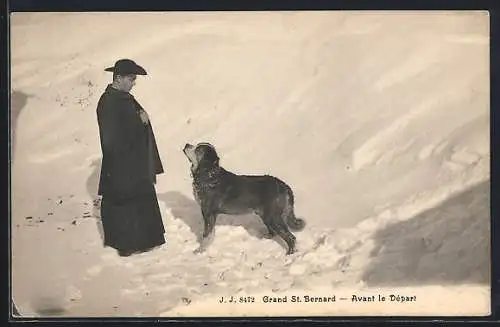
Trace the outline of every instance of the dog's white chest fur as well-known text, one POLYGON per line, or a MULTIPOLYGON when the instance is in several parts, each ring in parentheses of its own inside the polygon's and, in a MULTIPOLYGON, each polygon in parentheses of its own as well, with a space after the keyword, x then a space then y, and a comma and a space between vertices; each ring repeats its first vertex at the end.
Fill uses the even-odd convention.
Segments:
POLYGON ((199 191, 198 191, 196 186, 193 182, 193 194, 196 202, 199 204, 201 203, 199 191))

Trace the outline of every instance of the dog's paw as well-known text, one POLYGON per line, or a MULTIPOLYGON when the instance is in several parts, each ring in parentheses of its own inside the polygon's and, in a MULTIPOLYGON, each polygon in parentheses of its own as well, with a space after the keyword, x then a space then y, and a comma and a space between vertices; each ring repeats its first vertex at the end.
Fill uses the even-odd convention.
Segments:
POLYGON ((297 249, 289 249, 286 253, 286 255, 291 255, 298 252, 297 249))

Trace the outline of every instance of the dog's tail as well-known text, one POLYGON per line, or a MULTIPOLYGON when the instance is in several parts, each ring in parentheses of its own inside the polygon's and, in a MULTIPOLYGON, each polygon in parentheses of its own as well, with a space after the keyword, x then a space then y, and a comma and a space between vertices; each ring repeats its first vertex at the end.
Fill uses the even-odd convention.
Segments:
POLYGON ((306 225, 306 223, 304 219, 298 218, 295 216, 294 209, 294 197, 292 189, 289 187, 287 187, 288 202, 285 208, 285 217, 288 227, 294 231, 300 231, 304 229, 306 225))
POLYGON ((288 215, 287 220, 287 224, 291 230, 292 229, 294 231, 300 231, 304 229, 306 225, 305 220, 295 217, 296 216, 292 213, 293 214, 288 215))

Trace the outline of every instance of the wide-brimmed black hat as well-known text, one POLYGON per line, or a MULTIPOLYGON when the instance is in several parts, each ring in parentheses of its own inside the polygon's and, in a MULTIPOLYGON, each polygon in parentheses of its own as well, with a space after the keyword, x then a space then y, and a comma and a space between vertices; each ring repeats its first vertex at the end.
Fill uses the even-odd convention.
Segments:
POLYGON ((109 67, 105 69, 105 71, 112 72, 119 75, 147 75, 147 73, 144 68, 134 62, 133 60, 129 59, 121 59, 117 61, 113 67, 109 67))

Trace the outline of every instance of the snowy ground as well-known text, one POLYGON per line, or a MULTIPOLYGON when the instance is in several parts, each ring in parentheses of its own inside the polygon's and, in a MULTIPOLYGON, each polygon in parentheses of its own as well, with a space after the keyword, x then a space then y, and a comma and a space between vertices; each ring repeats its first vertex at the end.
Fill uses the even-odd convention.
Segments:
POLYGON ((64 14, 60 13, 14 14, 11 21, 12 131, 12 293, 21 314, 31 316, 308 315, 489 314, 489 201, 490 152, 489 139, 489 60, 488 15, 480 12, 440 13, 256 12, 250 13, 64 14), (159 177, 157 189, 167 233, 167 246, 152 252, 124 259, 101 245, 96 187, 99 175, 100 151, 95 109, 98 98, 112 77, 102 70, 124 56, 134 59, 148 70, 149 76, 139 78, 133 93, 150 114, 167 174, 159 177), (189 164, 181 151, 186 142, 210 141, 218 148, 224 168, 241 174, 275 174, 289 183, 295 191, 297 215, 305 218, 309 226, 297 236, 299 252, 288 258, 280 241, 258 238, 264 227, 255 217, 220 217, 211 249, 203 255, 193 255, 202 226, 199 209, 192 197, 189 164), (337 296, 335 304, 262 304, 262 295, 281 296, 287 295, 337 296), (382 294, 414 295, 417 301, 352 303, 352 295, 382 294), (256 303, 239 303, 233 307, 216 302, 222 296, 253 296, 256 303))

